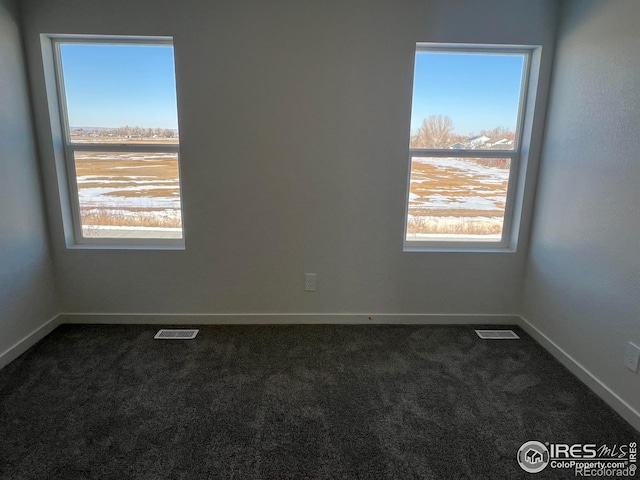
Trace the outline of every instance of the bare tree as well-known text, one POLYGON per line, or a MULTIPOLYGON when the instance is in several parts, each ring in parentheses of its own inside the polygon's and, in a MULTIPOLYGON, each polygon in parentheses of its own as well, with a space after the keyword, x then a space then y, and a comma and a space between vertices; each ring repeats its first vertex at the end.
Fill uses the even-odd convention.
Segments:
POLYGON ((411 141, 411 147, 416 148, 448 148, 451 143, 453 132, 453 124, 450 117, 441 115, 433 115, 423 120, 421 125, 412 136, 411 141))

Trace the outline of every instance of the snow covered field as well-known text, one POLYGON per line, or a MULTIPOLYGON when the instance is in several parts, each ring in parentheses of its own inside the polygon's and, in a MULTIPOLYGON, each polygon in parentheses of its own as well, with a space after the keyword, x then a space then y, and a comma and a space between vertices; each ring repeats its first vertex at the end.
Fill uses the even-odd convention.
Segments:
POLYGON ((129 235, 147 237, 168 234, 175 236, 177 231, 181 233, 181 218, 179 180, 177 154, 165 153, 112 153, 76 152, 75 159, 79 200, 84 236, 105 236, 107 231, 109 236, 120 230, 127 231, 129 235))
MULTIPOLYGON (((181 207, 177 155, 168 153, 111 153, 75 152, 76 172, 84 236, 138 235, 144 237, 166 235, 181 235, 181 207)), ((509 173, 508 160, 494 159, 413 158, 410 184, 407 240, 420 240, 442 236, 456 236, 462 239, 499 239, 501 235, 509 173)))
POLYGON ((458 236, 462 239, 495 240, 501 236, 509 175, 509 160, 495 159, 430 158, 413 158, 410 183, 409 204, 407 227, 407 240, 419 240, 436 238, 440 236, 458 236))

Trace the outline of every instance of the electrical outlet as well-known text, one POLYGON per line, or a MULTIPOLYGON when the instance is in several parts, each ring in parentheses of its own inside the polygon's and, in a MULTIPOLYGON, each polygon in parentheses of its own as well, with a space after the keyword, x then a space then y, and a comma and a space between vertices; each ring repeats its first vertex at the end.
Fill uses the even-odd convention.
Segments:
POLYGON ((629 342, 626 347, 625 352, 624 363, 626 367, 635 372, 637 372, 640 355, 640 347, 639 347, 631 342, 629 342))
POLYGON ((307 291, 316 291, 316 274, 312 273, 306 273, 305 275, 304 290, 307 291))

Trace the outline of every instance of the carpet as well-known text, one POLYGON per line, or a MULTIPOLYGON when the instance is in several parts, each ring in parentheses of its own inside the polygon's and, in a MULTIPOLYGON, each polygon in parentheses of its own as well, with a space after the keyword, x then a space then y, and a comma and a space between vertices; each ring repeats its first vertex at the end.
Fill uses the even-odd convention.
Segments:
POLYGON ((519 328, 520 340, 480 340, 473 330, 478 326, 376 326, 372 325, 204 326, 194 341, 153 340, 158 327, 137 325, 63 325, 0 372, 0 479, 18 479, 460 479, 574 478, 548 469, 534 476, 523 471, 515 460, 518 449, 525 442, 620 444, 638 440, 638 433, 519 328))

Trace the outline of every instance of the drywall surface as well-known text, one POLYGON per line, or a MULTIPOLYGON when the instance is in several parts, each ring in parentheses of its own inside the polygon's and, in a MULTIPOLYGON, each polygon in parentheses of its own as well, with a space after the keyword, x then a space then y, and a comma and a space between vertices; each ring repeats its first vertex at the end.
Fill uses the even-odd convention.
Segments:
POLYGON ((28 96, 28 88, 19 31, 15 1, 0 0, 0 242, 0 355, 40 327, 57 313, 51 262, 48 248, 40 184, 28 96))
MULTIPOLYGON (((116 0, 105 2, 23 0, 24 23, 54 251, 64 312, 129 313, 406 313, 518 313, 526 242, 513 254, 483 253, 403 253, 402 246, 408 166, 408 143, 415 42, 420 41, 543 45, 541 92, 550 69, 556 21, 556 2, 520 0, 460 1, 329 0, 225 1, 116 0), (65 245, 43 74, 40 34, 82 34, 167 35, 174 36, 181 145, 181 165, 186 251, 70 250, 65 245), (303 273, 317 273, 318 289, 313 293, 303 291, 303 273)), ((521 238, 527 238, 532 188, 527 188, 521 238)), ((541 138, 545 100, 537 106, 541 114, 534 126, 534 138, 541 138)))
POLYGON ((592 1, 581 0, 566 3, 559 32, 550 103, 524 291, 524 317, 636 410, 640 412, 640 376, 623 366, 624 347, 629 340, 640 346, 640 171, 638 126, 640 122, 640 64, 637 59, 640 42, 637 20, 640 16, 640 3, 632 0, 592 1))

